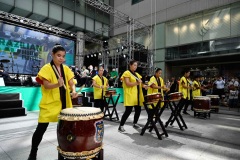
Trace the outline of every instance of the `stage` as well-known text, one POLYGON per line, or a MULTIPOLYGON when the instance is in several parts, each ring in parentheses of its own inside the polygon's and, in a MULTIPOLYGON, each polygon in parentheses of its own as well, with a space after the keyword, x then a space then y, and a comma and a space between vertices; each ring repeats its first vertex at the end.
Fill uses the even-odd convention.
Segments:
MULTIPOLYGON (((24 102, 24 106, 27 110, 28 111, 34 111, 39 110, 39 105, 41 98, 41 88, 39 87, 34 87, 16 86, 1 86, 0 89, 0 93, 21 93, 21 98, 24 102)), ((116 90, 117 94, 120 94, 120 97, 118 103, 122 103, 123 101, 123 89, 121 88, 110 88, 116 90)), ((83 88, 81 92, 93 92, 93 88, 91 87, 85 87, 87 88, 83 88)), ((80 88, 78 87, 77 86, 76 91, 80 88)))

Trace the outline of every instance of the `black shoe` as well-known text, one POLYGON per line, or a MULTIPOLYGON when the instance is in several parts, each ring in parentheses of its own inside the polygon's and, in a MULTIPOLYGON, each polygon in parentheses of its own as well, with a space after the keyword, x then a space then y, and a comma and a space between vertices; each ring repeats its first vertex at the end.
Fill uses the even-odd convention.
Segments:
POLYGON ((27 160, 36 160, 37 158, 36 159, 37 155, 32 155, 30 154, 27 160))
POLYGON ((190 115, 188 112, 183 112, 183 114, 190 115))
POLYGON ((123 126, 119 126, 118 131, 121 132, 125 132, 125 130, 123 126))

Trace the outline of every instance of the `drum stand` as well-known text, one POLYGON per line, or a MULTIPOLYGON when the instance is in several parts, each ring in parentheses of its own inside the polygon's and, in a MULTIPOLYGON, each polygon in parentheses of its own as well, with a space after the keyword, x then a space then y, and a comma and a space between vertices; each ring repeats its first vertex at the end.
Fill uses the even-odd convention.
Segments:
POLYGON ((165 108, 165 104, 160 110, 160 112, 159 113, 159 108, 161 101, 162 100, 158 100, 158 101, 155 107, 154 104, 155 103, 148 103, 144 102, 144 106, 148 115, 148 119, 147 122, 143 128, 140 134, 141 135, 143 135, 145 133, 146 129, 149 129, 149 133, 150 132, 154 129, 157 135, 158 139, 162 140, 162 137, 160 136, 165 135, 167 138, 168 136, 168 134, 165 128, 163 123, 160 118, 160 117, 163 112, 165 108), (163 131, 163 133, 159 133, 158 129, 156 125, 157 121, 159 123, 163 131), (148 105, 151 105, 152 109, 150 109, 149 110, 148 105), (154 119, 155 117, 155 121, 154 119))
POLYGON ((118 101, 120 97, 120 94, 116 95, 117 97, 116 101, 114 103, 113 96, 115 96, 111 94, 110 96, 104 96, 104 101, 106 102, 104 106, 105 110, 104 108, 104 117, 109 117, 110 121, 113 121, 111 120, 116 119, 118 121, 119 119, 118 114, 116 108, 118 101), (110 112, 110 110, 108 109, 112 108, 112 112, 110 112), (113 117, 113 116, 115 112, 116 117, 113 117), (111 103, 112 105, 109 104, 111 103))
POLYGON ((179 107, 179 104, 181 104, 181 99, 178 104, 177 106, 175 102, 175 101, 168 100, 170 101, 166 102, 167 103, 168 103, 170 108, 172 112, 171 115, 165 125, 166 128, 169 124, 170 122, 170 126, 171 124, 172 126, 176 119, 178 125, 181 130, 185 130, 183 128, 184 126, 186 130, 187 128, 187 126, 181 114, 181 111, 184 106, 185 105, 183 105, 179 107), (174 105, 174 109, 173 107, 174 105), (182 125, 181 123, 182 121, 182 125))

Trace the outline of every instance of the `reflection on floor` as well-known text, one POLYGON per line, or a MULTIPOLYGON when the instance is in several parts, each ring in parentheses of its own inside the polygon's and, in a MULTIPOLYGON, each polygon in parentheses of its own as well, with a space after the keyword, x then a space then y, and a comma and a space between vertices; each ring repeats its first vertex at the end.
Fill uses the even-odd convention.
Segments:
MULTIPOLYGON (((125 126, 126 133, 119 133, 117 130, 119 122, 115 122, 104 120, 105 125, 104 142, 104 159, 107 160, 206 160, 204 159, 213 160, 230 160, 239 159, 240 155, 240 113, 233 110, 229 111, 221 106, 219 114, 212 114, 210 119, 206 119, 193 118, 193 112, 189 111, 190 115, 183 115, 184 118, 188 126, 188 130, 181 131, 175 123, 167 128, 167 131, 169 135, 167 138, 163 136, 163 140, 158 140, 154 131, 150 133, 148 131, 142 136, 140 136, 140 130, 132 128, 133 114, 129 117, 125 126)), ((30 151, 31 139, 37 123, 38 112, 29 112, 25 117, 6 118, 0 119, 0 160, 26 160, 30 151)), ((56 127, 57 123, 51 123, 48 128, 39 147, 38 160, 57 160, 57 145, 56 127)), ((146 110, 142 110, 139 122, 141 126, 145 125, 147 118, 146 110)), ((162 116, 162 121, 166 122, 170 115, 170 110, 166 109, 162 116)), ((123 104, 118 104, 117 108, 121 118, 124 110, 123 104)), ((160 129, 159 124, 158 127, 160 129)))

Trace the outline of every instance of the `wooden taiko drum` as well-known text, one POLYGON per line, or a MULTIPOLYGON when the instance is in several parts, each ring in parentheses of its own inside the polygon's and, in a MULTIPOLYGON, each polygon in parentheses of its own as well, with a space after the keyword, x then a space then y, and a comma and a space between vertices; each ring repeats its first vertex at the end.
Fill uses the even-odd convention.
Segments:
POLYGON ((72 104, 74 107, 78 107, 83 105, 83 95, 82 94, 78 94, 78 97, 72 99, 72 104))
POLYGON ((116 90, 112 89, 110 90, 104 91, 106 92, 105 96, 115 95, 116 94, 116 90))
POLYGON ((220 104, 220 99, 218 95, 205 95, 211 99, 211 106, 219 106, 220 104))
POLYGON ((210 102, 210 98, 206 96, 197 96, 193 98, 193 109, 197 112, 209 112, 210 110, 211 105, 210 102))
POLYGON ((76 107, 74 108, 70 108, 62 110, 59 116, 59 120, 57 128, 58 149, 59 153, 65 158, 72 159, 89 159, 95 157, 99 152, 102 148, 102 143, 104 131, 104 126, 102 118, 104 115, 99 108, 81 107, 76 107))
POLYGON ((177 101, 181 99, 183 96, 184 95, 180 92, 175 92, 168 94, 169 98, 169 100, 173 101, 177 101))
POLYGON ((149 103, 158 102, 158 101, 163 99, 163 98, 161 94, 162 93, 155 93, 151 94, 145 95, 145 102, 149 103))

